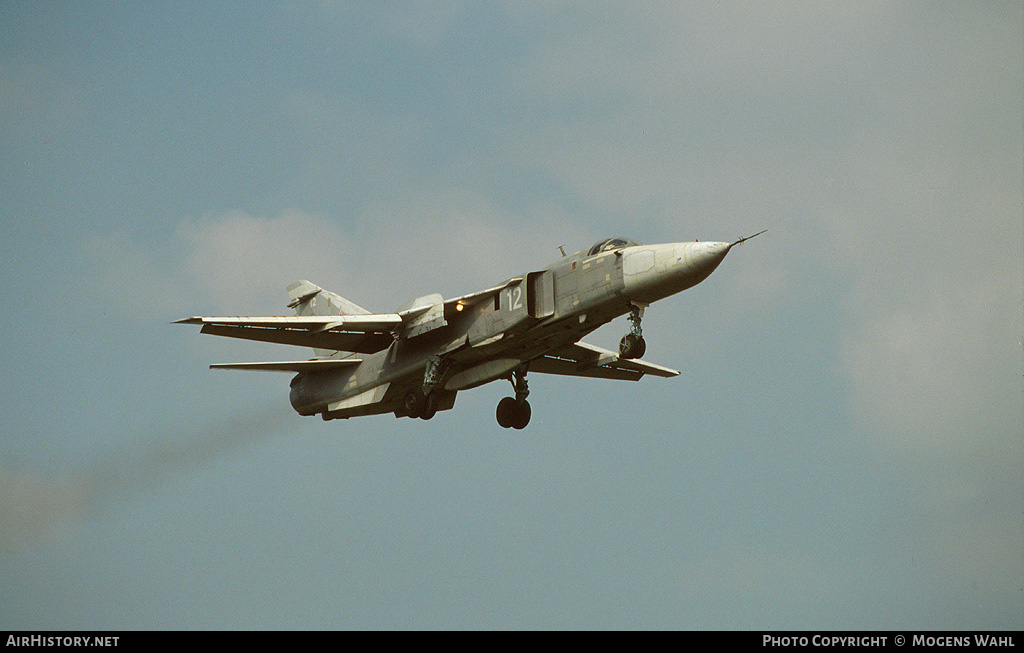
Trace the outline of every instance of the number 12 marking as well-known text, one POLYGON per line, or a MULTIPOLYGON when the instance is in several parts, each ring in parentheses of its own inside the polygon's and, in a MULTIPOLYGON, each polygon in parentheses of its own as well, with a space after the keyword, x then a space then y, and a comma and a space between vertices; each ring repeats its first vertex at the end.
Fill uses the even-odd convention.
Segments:
POLYGON ((517 285, 517 286, 506 290, 509 302, 509 311, 517 310, 522 308, 522 287, 517 285))

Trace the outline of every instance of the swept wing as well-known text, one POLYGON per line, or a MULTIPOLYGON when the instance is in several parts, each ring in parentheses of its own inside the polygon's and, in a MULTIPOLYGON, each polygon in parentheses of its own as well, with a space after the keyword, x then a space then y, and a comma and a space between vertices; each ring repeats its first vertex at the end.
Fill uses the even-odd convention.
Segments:
POLYGON ((678 375, 678 371, 657 364, 635 359, 622 359, 615 352, 582 342, 578 342, 530 361, 529 369, 532 372, 623 380, 638 380, 646 374, 650 374, 667 378, 678 375))
POLYGON ((240 317, 192 317, 177 321, 177 323, 202 325, 201 333, 265 342, 370 354, 386 349, 393 341, 392 331, 403 323, 403 316, 398 314, 363 315, 240 317))
POLYGON ((353 358, 337 359, 328 358, 297 361, 257 362, 245 363, 211 364, 210 369, 225 369, 294 372, 315 372, 331 370, 354 366, 361 363, 362 359, 353 358))

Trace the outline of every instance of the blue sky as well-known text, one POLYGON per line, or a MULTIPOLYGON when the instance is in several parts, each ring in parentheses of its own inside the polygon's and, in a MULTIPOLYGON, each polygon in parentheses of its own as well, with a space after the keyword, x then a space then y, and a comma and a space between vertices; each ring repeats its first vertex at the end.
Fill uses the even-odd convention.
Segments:
MULTIPOLYGON (((1024 224, 1024 16, 1018 3, 460 3, 59 3, 7 2, 0 5, 0 171, 4 332, 0 457, 0 629, 208 628, 1019 628, 1024 614, 1024 364, 1024 224), (766 228, 770 232, 735 249, 706 283, 649 308, 644 324, 649 360, 682 370, 681 377, 628 383, 531 375, 533 421, 525 432, 505 432, 493 419, 503 382, 460 394, 455 408, 428 422, 380 417, 330 423, 297 417, 287 403, 287 375, 209 371, 208 363, 294 358, 288 348, 211 338, 169 321, 196 314, 287 314, 285 286, 305 277, 374 311, 390 311, 417 295, 470 293, 614 234, 645 242, 730 240, 766 228)), ((592 343, 611 348, 629 327, 625 319, 591 335, 592 343)))

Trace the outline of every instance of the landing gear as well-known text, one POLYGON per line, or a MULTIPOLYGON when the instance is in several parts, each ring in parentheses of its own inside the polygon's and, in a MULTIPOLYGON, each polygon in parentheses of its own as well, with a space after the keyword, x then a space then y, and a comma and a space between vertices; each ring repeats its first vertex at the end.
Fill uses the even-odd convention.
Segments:
POLYGON ((640 336, 630 333, 625 336, 620 340, 619 349, 619 357, 623 359, 639 359, 644 355, 646 348, 645 340, 640 336))
POLYGON ((425 397, 425 403, 419 415, 420 419, 427 420, 433 418, 437 411, 438 407, 438 398, 437 394, 433 392, 425 397))
POLYGON ((402 400, 402 406, 404 414, 409 417, 414 418, 418 417, 425 420, 429 420, 436 414, 438 407, 438 402, 436 393, 432 393, 428 395, 424 395, 423 391, 418 388, 412 388, 406 392, 402 400))
POLYGON ((520 430, 526 427, 530 420, 532 412, 530 405, 526 398, 529 393, 526 375, 528 366, 524 365, 514 371, 513 376, 510 380, 515 391, 515 397, 505 397, 499 402, 496 412, 496 418, 499 425, 504 428, 512 428, 520 430))
POLYGON ((531 406, 527 400, 518 401, 512 397, 505 397, 499 403, 496 412, 497 423, 504 428, 514 428, 518 430, 526 427, 530 421, 531 415, 531 406))
POLYGON ((620 341, 619 348, 619 357, 623 359, 637 359, 642 357, 646 350, 646 344, 642 334, 641 322, 643 311, 642 307, 632 304, 629 318, 632 325, 631 332, 623 337, 620 341))
POLYGON ((437 413, 439 400, 438 394, 441 383, 449 366, 449 362, 438 355, 434 355, 427 361, 422 388, 410 388, 402 398, 402 410, 406 416, 413 418, 418 417, 425 420, 431 419, 437 413))

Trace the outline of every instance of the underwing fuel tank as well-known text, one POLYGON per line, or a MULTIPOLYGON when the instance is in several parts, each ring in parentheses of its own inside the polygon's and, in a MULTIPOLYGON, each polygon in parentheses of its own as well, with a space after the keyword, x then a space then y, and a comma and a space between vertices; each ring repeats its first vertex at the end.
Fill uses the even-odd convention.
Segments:
POLYGON ((709 276, 723 260, 734 243, 718 242, 684 242, 628 247, 622 251, 624 294, 634 301, 649 303, 662 299, 698 284, 709 276))

